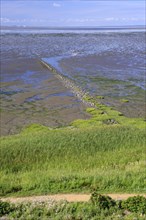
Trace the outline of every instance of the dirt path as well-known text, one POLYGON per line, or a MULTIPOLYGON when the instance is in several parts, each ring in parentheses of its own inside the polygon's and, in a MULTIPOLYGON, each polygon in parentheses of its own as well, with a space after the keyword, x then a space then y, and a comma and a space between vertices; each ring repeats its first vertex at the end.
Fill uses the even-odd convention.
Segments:
MULTIPOLYGON (((24 202, 44 202, 49 200, 53 200, 57 201, 66 200, 69 202, 84 202, 89 201, 91 194, 57 194, 53 195, 37 196, 24 197, 20 197, 16 198, 12 197, 6 198, 1 198, 1 200, 6 201, 13 202, 11 203, 24 202)), ((145 197, 146 197, 146 194, 105 194, 116 200, 123 200, 134 196, 141 195, 145 197)))

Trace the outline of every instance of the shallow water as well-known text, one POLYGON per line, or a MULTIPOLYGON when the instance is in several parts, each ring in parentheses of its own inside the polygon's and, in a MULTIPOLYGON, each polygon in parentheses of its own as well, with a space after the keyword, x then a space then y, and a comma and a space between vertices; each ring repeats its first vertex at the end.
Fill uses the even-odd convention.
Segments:
POLYGON ((40 61, 43 59, 53 66, 63 75, 69 78, 78 86, 83 90, 94 96, 104 96, 104 100, 99 100, 104 103, 113 106, 123 112, 128 116, 141 117, 145 115, 145 61, 145 32, 119 32, 115 32, 77 33, 25 33, 2 33, 1 38, 1 105, 1 113, 3 116, 2 126, 3 130, 2 134, 15 133, 22 128, 24 124, 37 123, 41 123, 50 126, 57 126, 64 125, 77 118, 87 118, 88 116, 85 112, 86 107, 68 88, 64 88, 64 85, 46 68, 41 65, 40 61), (126 103, 120 103, 124 97, 130 101, 126 103), (9 118, 5 116, 9 114, 9 118), (55 114, 55 118, 51 115, 55 114))

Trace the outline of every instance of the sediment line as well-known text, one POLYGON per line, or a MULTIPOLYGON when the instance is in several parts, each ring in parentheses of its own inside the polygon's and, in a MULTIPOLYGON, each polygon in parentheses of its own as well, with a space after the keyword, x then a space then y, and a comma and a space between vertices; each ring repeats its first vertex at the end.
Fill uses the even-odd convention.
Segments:
POLYGON ((74 95, 85 104, 88 106, 92 107, 96 107, 94 103, 92 102, 90 102, 86 100, 85 99, 88 94, 88 93, 82 90, 82 89, 75 85, 75 83, 71 80, 64 76, 50 64, 46 63, 45 61, 41 60, 41 64, 45 66, 47 68, 52 72, 54 73, 57 78, 61 81, 66 88, 69 88, 74 95))

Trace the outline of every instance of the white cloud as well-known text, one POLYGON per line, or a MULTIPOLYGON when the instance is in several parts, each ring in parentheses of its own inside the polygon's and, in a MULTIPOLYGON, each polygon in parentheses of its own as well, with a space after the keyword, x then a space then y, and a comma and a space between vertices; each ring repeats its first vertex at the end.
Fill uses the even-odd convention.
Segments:
POLYGON ((60 7, 62 6, 58 3, 53 3, 53 7, 60 7))
POLYGON ((73 22, 78 23, 82 23, 95 22, 99 20, 100 19, 94 19, 90 18, 92 19, 88 18, 81 18, 83 19, 78 18, 74 19, 70 18, 63 21, 67 23, 73 22))
POLYGON ((0 22, 3 24, 4 23, 21 23, 27 21, 26 19, 15 19, 3 18, 4 17, 0 18, 0 22))
POLYGON ((120 17, 111 17, 103 19, 108 22, 115 21, 122 21, 123 23, 123 21, 127 22, 130 21, 138 21, 139 19, 138 18, 130 17, 122 17, 124 18, 120 17))
POLYGON ((0 22, 3 23, 7 23, 11 22, 9 18, 0 18, 0 22))
POLYGON ((110 18, 105 18, 106 21, 112 21, 116 19, 113 17, 108 17, 110 18))

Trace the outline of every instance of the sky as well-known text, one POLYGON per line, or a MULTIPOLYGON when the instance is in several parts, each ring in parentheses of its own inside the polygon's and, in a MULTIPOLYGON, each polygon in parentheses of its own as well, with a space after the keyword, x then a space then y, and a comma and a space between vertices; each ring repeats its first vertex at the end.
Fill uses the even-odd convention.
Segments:
POLYGON ((15 25, 22 26, 59 26, 108 26, 139 25, 145 25, 145 0, 116 0, 112 1, 108 0, 104 1, 96 0, 97 1, 87 0, 64 0, 60 1, 42 0, 0 0, 1 8, 1 25, 6 26, 11 26, 15 25))

